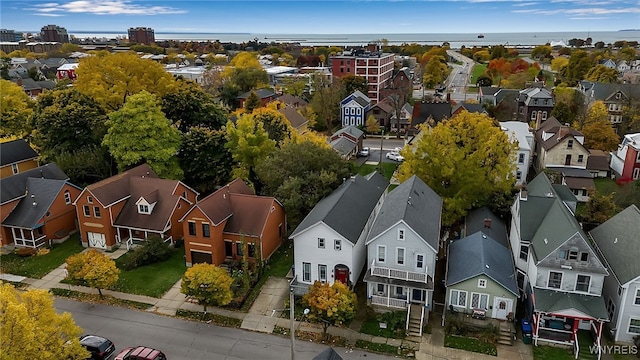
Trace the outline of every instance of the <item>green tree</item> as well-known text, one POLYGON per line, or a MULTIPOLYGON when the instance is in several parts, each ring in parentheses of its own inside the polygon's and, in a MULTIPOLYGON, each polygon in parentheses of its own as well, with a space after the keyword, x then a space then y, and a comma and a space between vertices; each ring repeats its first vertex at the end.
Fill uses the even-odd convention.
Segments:
POLYGON ((366 78, 358 75, 350 74, 352 75, 347 75, 340 78, 345 90, 346 94, 351 94, 356 91, 359 91, 366 95, 367 95, 368 91, 368 83, 366 78))
POLYGON ((619 126, 619 134, 624 134, 635 133, 640 132, 640 99, 632 99, 627 105, 623 106, 622 117, 622 122, 619 126))
POLYGON ((196 126, 206 127, 215 130, 221 129, 227 121, 227 117, 221 108, 215 102, 213 97, 202 89, 202 87, 193 81, 180 79, 176 83, 175 89, 165 95, 162 99, 162 110, 166 117, 183 133, 187 132, 189 128, 196 126))
POLYGON ((203 306, 205 314, 208 306, 221 306, 229 304, 233 298, 233 294, 231 287, 233 281, 227 270, 215 266, 210 264, 202 263, 195 264, 186 271, 182 279, 181 288, 182 293, 197 300, 199 304, 203 306))
POLYGON ((263 158, 272 153, 276 146, 276 142, 270 139, 268 134, 265 130, 262 122, 254 120, 253 116, 249 114, 242 114, 237 120, 235 124, 229 120, 226 127, 227 148, 229 149, 236 164, 232 171, 233 178, 241 178, 250 182, 255 185, 256 181, 255 174, 255 167, 259 159, 263 158))
POLYGON ((251 115, 256 122, 261 122, 265 131, 269 134, 269 138, 276 142, 276 146, 280 146, 284 142, 290 139, 294 130, 285 116, 274 108, 268 107, 266 108, 259 108, 254 110, 251 115))
POLYGON ((576 50, 570 55, 569 61, 567 65, 560 74, 561 74, 567 83, 571 86, 575 85, 579 81, 584 79, 585 75, 591 67, 591 61, 588 56, 586 52, 582 50, 576 50))
POLYGON ((590 123, 603 122, 608 122, 608 111, 606 106, 603 101, 599 100, 592 103, 587 110, 583 117, 576 117, 576 121, 574 122, 573 127, 581 131, 583 130, 586 125, 590 123))
POLYGON ((448 73, 448 67, 446 64, 446 59, 441 56, 437 55, 432 57, 426 65, 424 69, 423 76, 423 81, 424 85, 428 88, 434 88, 438 84, 442 84, 446 77, 448 73))
POLYGON ((245 110, 249 113, 253 112, 254 110, 259 108, 262 106, 262 102, 260 98, 255 91, 251 91, 245 102, 245 110))
POLYGON ((103 144, 108 147, 118 166, 121 171, 132 166, 147 162, 159 176, 165 178, 180 179, 183 174, 178 162, 176 155, 180 145, 180 133, 163 114, 156 96, 144 91, 128 98, 126 103, 120 110, 110 113, 106 123, 108 131, 103 140, 103 144))
POLYGON ((380 125, 379 123, 373 115, 372 113, 367 119, 365 124, 367 133, 372 134, 374 134, 380 132, 380 125))
POLYGON ((172 91, 175 86, 175 81, 172 75, 167 72, 161 64, 149 59, 141 59, 136 53, 118 53, 112 54, 105 52, 99 52, 93 56, 82 58, 76 71, 78 77, 73 86, 79 91, 98 101, 104 108, 110 111, 119 109, 125 102, 127 98, 144 90, 161 98, 168 93, 172 91))
POLYGON ((51 160, 59 166, 69 178, 71 183, 83 187, 104 179, 112 175, 111 162, 111 158, 109 152, 104 146, 98 145, 87 146, 73 150, 59 152, 52 156, 51 160))
POLYGON ((510 142, 506 133, 494 124, 494 120, 484 114, 471 113, 464 111, 450 120, 441 122, 433 128, 424 125, 421 129, 425 133, 416 144, 414 151, 401 151, 406 160, 399 167, 397 178, 401 182, 414 175, 418 176, 437 193, 443 198, 444 205, 442 223, 449 226, 466 214, 468 209, 485 205, 497 193, 510 193, 514 184, 514 165, 512 157, 517 148, 510 142))
POLYGON ((286 143, 266 157, 261 158, 256 167, 256 172, 261 182, 264 186, 263 193, 276 197, 283 205, 287 214, 288 224, 292 229, 299 224, 307 213, 323 198, 328 195, 342 183, 343 179, 348 177, 351 172, 349 163, 341 158, 338 153, 331 148, 303 139, 303 141, 286 143))
POLYGON ((66 259, 66 264, 69 278, 73 280, 78 281, 92 288, 96 288, 102 297, 102 289, 109 289, 117 283, 119 277, 120 271, 116 266, 114 260, 94 249, 89 249, 88 251, 73 255, 66 259))
POLYGON ((294 96, 300 97, 304 95, 305 91, 307 88, 307 81, 303 79, 295 77, 286 77, 283 81, 283 93, 290 94, 294 96))
POLYGON ((11 81, 0 79, 0 122, 2 125, 0 128, 0 137, 6 137, 14 136, 21 139, 31 133, 31 128, 28 120, 33 112, 34 102, 25 93, 21 87, 11 81))
POLYGON ((233 165, 233 161, 229 149, 225 147, 226 141, 226 132, 223 130, 213 130, 203 127, 191 127, 189 131, 183 134, 180 150, 178 154, 180 165, 184 170, 184 182, 190 185, 201 193, 207 193, 213 191, 216 186, 221 186, 229 182, 231 175, 231 169, 233 165))
POLYGON ((303 296, 303 303, 310 308, 310 312, 308 318, 312 320, 321 321, 323 326, 323 335, 326 339, 327 328, 332 325, 340 325, 350 322, 355 316, 357 304, 357 296, 344 284, 338 281, 332 285, 315 281, 313 285, 309 288, 309 292, 303 296))
POLYGON ((340 103, 347 95, 343 84, 339 81, 330 82, 325 76, 317 74, 312 77, 313 91, 313 96, 309 105, 316 115, 316 121, 314 129, 318 131, 326 130, 331 133, 339 118, 340 110, 340 103))
POLYGON ((55 311, 53 296, 46 290, 39 290, 18 291, 10 283, 1 283, 0 288, 0 322, 2 326, 0 333, 0 359, 30 359, 53 360, 63 359, 78 360, 90 358, 90 353, 79 343, 79 337, 82 333, 82 329, 76 325, 70 313, 66 312, 60 314, 55 311))
POLYGON ((610 219, 612 217, 618 212, 618 208, 614 200, 614 194, 605 195, 594 191, 589 191, 589 199, 582 210, 578 215, 579 220, 585 225, 585 230, 587 231, 594 228, 610 219))
POLYGON ((612 68, 607 67, 603 65, 599 64, 592 68, 587 72, 585 76, 585 80, 602 83, 617 83, 619 74, 617 70, 612 68))
POLYGON ((542 60, 546 58, 550 58, 551 56, 552 51, 552 47, 548 45, 543 45, 545 46, 538 46, 533 49, 531 53, 531 58, 539 60, 542 60))
POLYGON ((559 86, 554 89, 555 103, 554 109, 552 110, 551 114, 562 123, 567 123, 572 124, 579 119, 584 118, 585 110, 586 108, 584 104, 584 97, 582 93, 576 89, 564 86, 559 86))

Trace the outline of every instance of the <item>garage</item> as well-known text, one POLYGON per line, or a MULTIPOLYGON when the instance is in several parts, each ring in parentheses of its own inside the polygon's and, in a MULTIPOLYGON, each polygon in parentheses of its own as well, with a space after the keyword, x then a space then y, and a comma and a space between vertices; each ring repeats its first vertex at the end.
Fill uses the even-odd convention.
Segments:
POLYGON ((212 263, 212 254, 210 253, 201 252, 195 251, 191 251, 191 260, 192 264, 201 263, 213 264, 212 263))
POLYGON ((107 249, 105 238, 105 235, 101 233, 87 232, 87 236, 88 246, 91 248, 107 249))

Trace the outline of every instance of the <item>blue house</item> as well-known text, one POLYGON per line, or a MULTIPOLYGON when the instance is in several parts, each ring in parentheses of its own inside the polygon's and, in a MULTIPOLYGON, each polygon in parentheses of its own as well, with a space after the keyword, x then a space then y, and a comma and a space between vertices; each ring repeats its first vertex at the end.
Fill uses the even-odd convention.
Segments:
POLYGON ((341 113, 342 127, 351 126, 364 126, 366 122, 366 113, 371 106, 371 101, 366 95, 361 92, 356 90, 355 92, 351 94, 341 101, 340 105, 341 109, 341 113))

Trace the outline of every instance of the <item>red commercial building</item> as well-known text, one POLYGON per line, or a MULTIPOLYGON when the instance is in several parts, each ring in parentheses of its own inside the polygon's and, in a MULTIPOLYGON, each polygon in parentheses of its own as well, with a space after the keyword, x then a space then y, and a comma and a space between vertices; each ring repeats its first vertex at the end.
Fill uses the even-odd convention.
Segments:
POLYGON ((381 100, 381 90, 385 88, 391 81, 393 75, 394 63, 394 54, 389 53, 365 51, 366 50, 355 50, 351 51, 346 51, 341 54, 331 58, 332 76, 340 78, 347 75, 354 75, 366 78, 368 85, 368 90, 367 95, 372 102, 374 104, 381 100))
POLYGON ((41 38, 43 42, 52 42, 69 43, 69 38, 66 28, 55 25, 48 25, 41 28, 41 38))
POLYGON ((129 28, 128 33, 128 38, 130 43, 142 44, 149 45, 155 42, 155 37, 153 28, 139 27, 134 28, 129 28))

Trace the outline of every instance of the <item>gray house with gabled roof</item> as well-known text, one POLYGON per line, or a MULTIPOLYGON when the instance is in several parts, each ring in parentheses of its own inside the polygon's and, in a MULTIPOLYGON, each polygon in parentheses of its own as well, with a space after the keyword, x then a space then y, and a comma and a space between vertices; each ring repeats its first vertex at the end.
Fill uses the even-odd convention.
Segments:
POLYGON ((447 259, 447 268, 445 277, 446 295, 446 305, 451 306, 461 312, 469 313, 475 311, 488 317, 505 320, 514 318, 516 303, 519 296, 516 280, 516 271, 510 251, 504 246, 482 231, 478 231, 462 239, 454 241, 449 245, 447 259))
POLYGON ((632 342, 634 336, 640 336, 640 260, 640 211, 636 205, 631 205, 604 223, 594 229, 590 233, 599 255, 611 272, 611 276, 606 277, 602 294, 606 304, 608 315, 610 317, 609 330, 615 342, 632 342))
POLYGON ((331 283, 337 280, 351 286, 355 284, 358 279, 366 261, 365 243, 367 235, 382 205, 389 183, 380 173, 374 172, 366 176, 357 175, 348 179, 329 195, 318 202, 290 236, 294 243, 294 270, 295 282, 304 286, 310 286, 316 281, 331 283))

